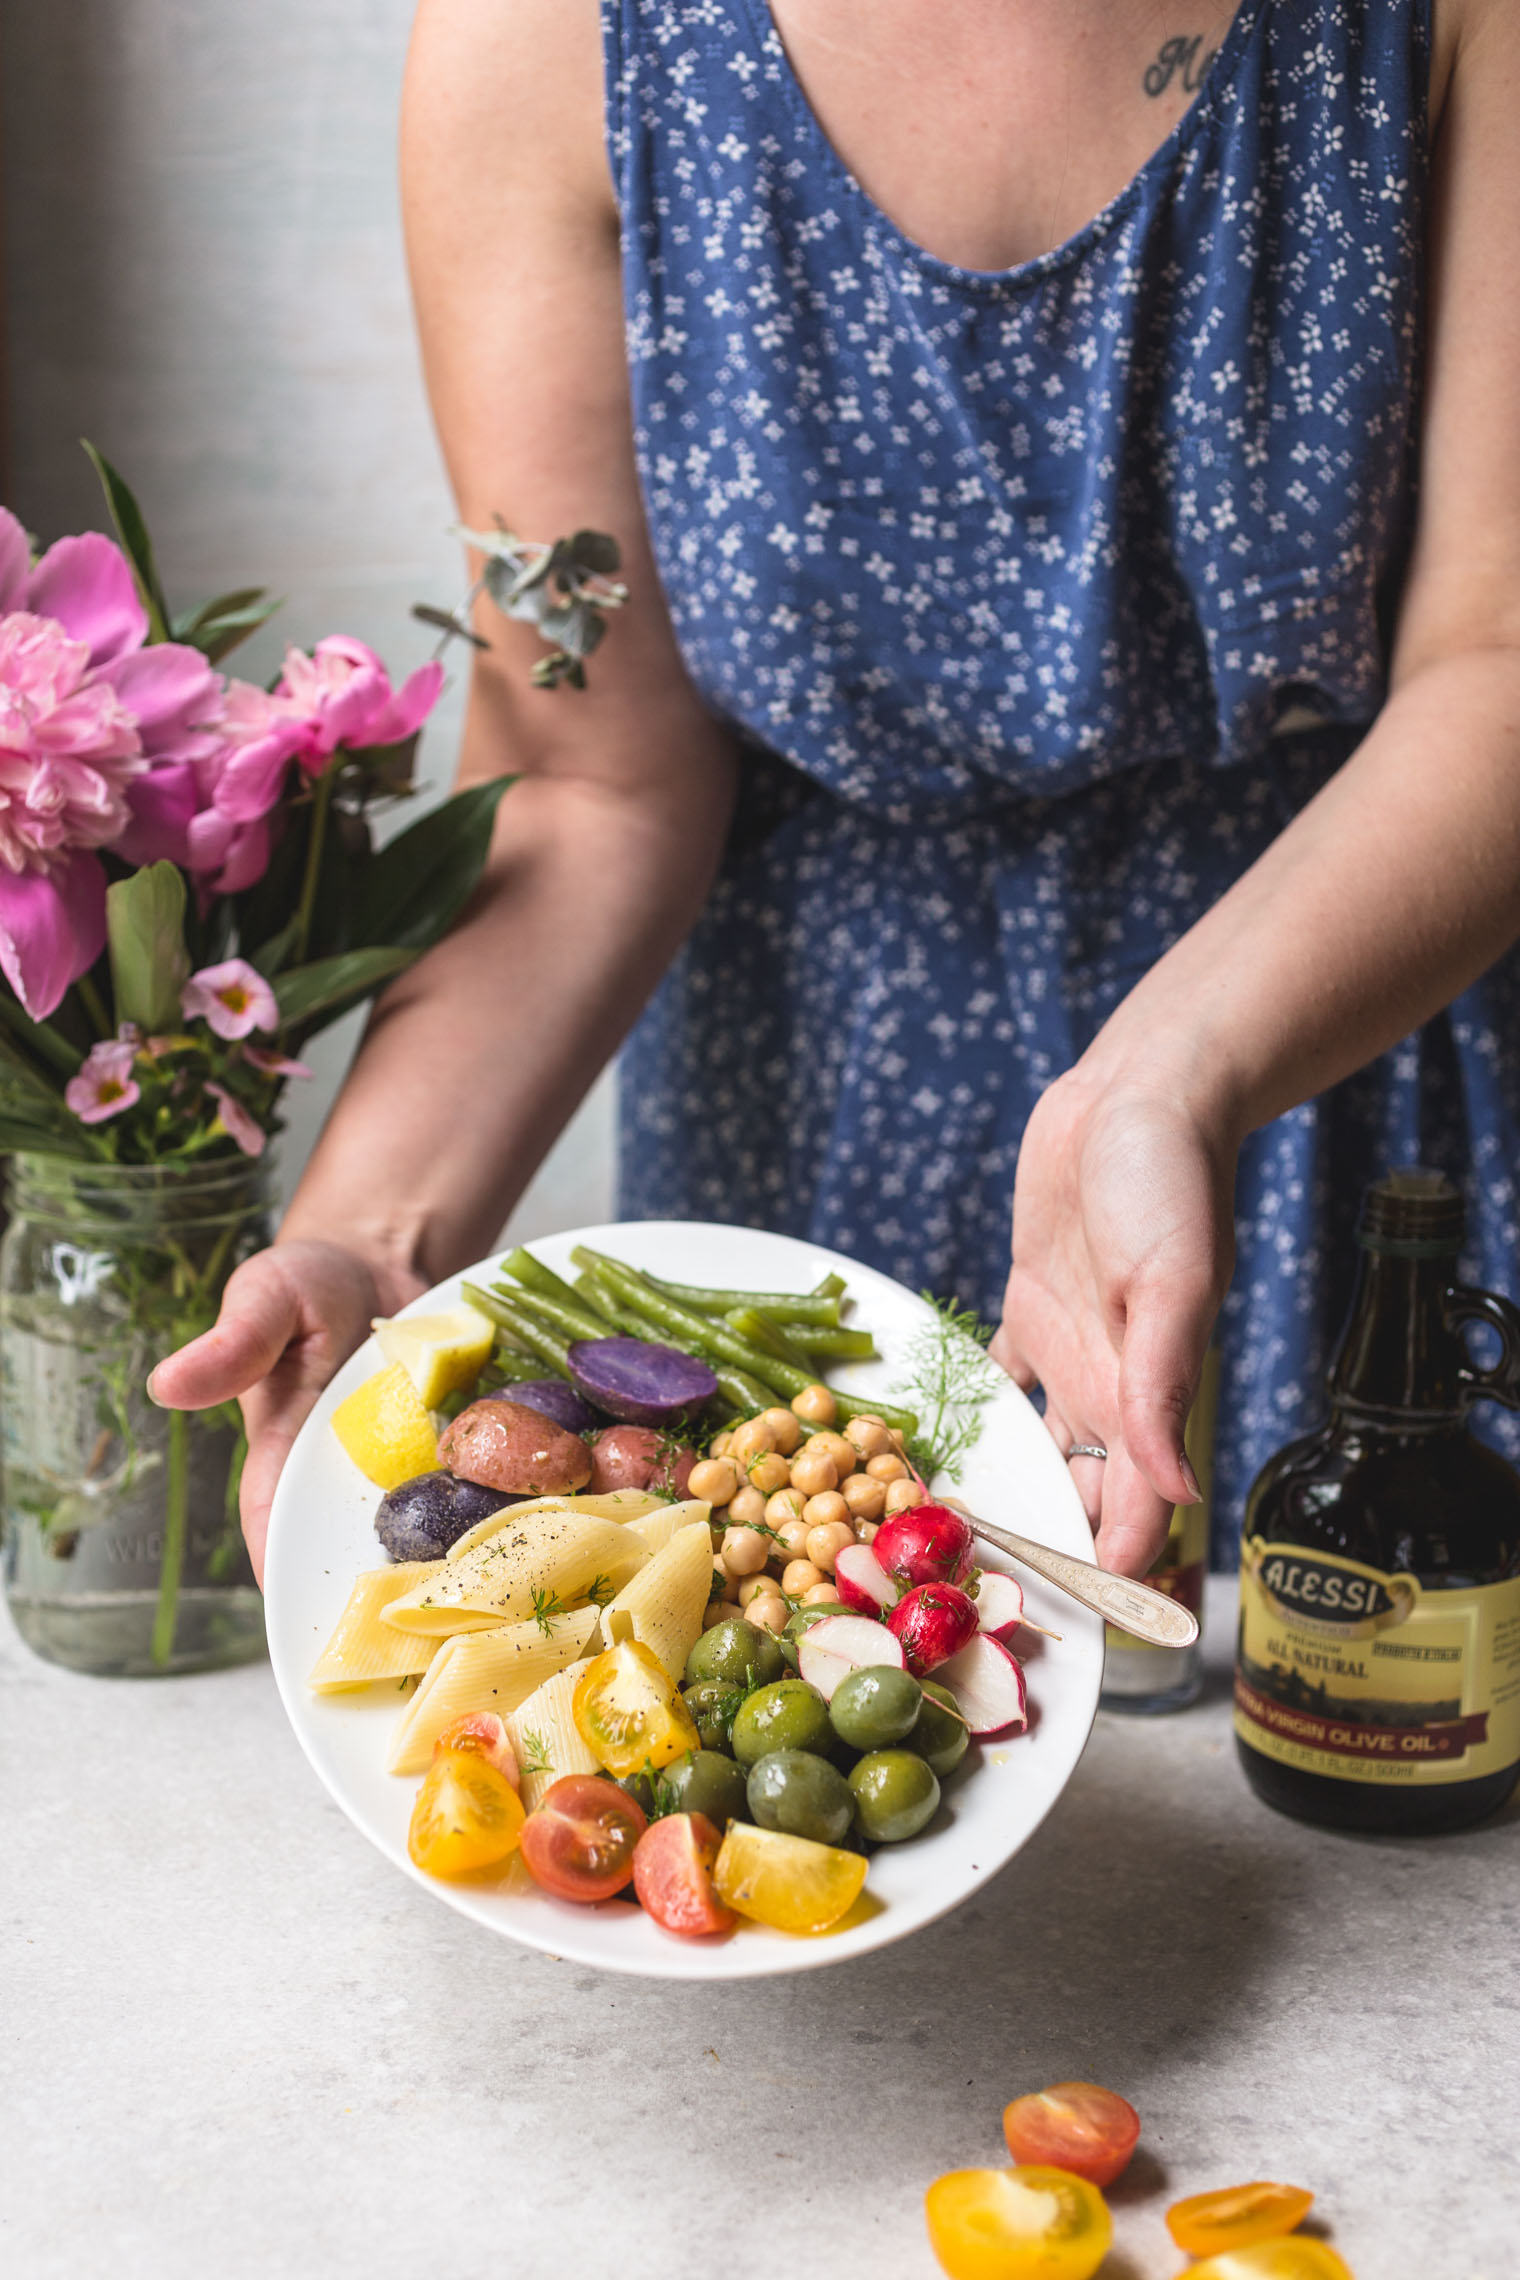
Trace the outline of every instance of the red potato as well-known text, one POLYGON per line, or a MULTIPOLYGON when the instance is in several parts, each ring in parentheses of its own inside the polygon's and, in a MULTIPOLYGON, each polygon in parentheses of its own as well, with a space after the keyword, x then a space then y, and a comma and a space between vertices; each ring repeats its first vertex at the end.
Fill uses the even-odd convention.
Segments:
POLYGON ((591 1445, 589 1490, 596 1495, 630 1488, 665 1495, 678 1502, 687 1496, 690 1476, 697 1459, 696 1453, 653 1427, 620 1423, 601 1433, 591 1445))
POLYGON ((438 1443, 439 1458, 457 1477, 515 1496, 567 1494, 583 1489, 593 1474, 592 1455, 585 1442, 532 1408, 501 1399, 481 1399, 466 1409, 446 1428, 438 1443))
POLYGON ((943 1505, 927 1501, 885 1520, 871 1546, 885 1570, 907 1587, 943 1582, 960 1583, 973 1566, 975 1544, 973 1530, 962 1515, 943 1505))
POLYGON ((920 1585, 906 1594, 887 1616, 887 1627, 902 1643, 908 1671, 920 1679, 957 1654, 978 1632, 977 1604, 961 1587, 947 1581, 920 1585))

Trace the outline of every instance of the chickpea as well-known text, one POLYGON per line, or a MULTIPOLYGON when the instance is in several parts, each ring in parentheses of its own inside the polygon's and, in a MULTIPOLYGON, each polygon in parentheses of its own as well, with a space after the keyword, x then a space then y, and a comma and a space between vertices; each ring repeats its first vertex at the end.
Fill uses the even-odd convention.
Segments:
POLYGON ((889 1431, 883 1421, 872 1416, 861 1414, 849 1419, 844 1428, 844 1437, 850 1441, 862 1460, 889 1451, 892 1445, 889 1431))
POLYGON ((739 1489, 731 1499, 728 1508, 729 1519, 733 1523, 752 1527, 763 1522, 765 1499, 757 1489, 746 1485, 739 1489))
POLYGON ((848 1521, 848 1506, 842 1494, 836 1491, 826 1491, 809 1499, 804 1507, 803 1516, 810 1530, 831 1523, 848 1521))
POLYGON ((867 1522, 862 1521, 858 1526, 858 1540, 868 1545, 873 1544, 879 1532, 880 1523, 875 1521, 867 1522))
POLYGON ((766 1498, 790 1485, 790 1465, 785 1458, 777 1452, 767 1451, 752 1459, 747 1468, 748 1483, 766 1498))
POLYGON ((708 1454, 711 1459, 720 1459, 727 1455, 732 1437, 732 1429, 726 1429, 713 1437, 709 1445, 708 1454))
POLYGON ((906 1442, 903 1430, 899 1428, 890 1428, 890 1441, 899 1453, 906 1453, 906 1442))
POLYGON ((718 1623, 732 1619, 733 1613, 733 1602, 720 1598, 710 1602, 704 1613, 702 1626, 704 1630, 715 1627, 718 1623))
POLYGON ((803 1595, 801 1605, 837 1604, 836 1588, 832 1582, 826 1581, 818 1585, 813 1586, 803 1595))
POLYGON ((926 1500, 926 1491, 915 1479, 893 1480, 887 1489, 885 1510, 888 1518, 913 1508, 926 1500))
POLYGON ((830 1457, 841 1479, 855 1469, 859 1454, 855 1447, 844 1435, 831 1431, 826 1430, 813 1433, 803 1447, 803 1454, 824 1453, 830 1457))
POLYGON ((790 1618, 790 1610, 785 1599, 778 1592, 759 1593, 744 1611, 744 1619, 757 1627, 768 1630, 774 1634, 783 1631, 790 1618))
POLYGON ((745 1611, 756 1597, 775 1592, 777 1587, 773 1578, 766 1573, 747 1576, 738 1588, 738 1604, 745 1611))
POLYGON ((825 1521, 810 1529, 807 1539, 807 1557, 827 1575, 833 1575, 839 1551, 856 1541, 854 1529, 849 1519, 825 1521))
POLYGON ((774 1432, 762 1415, 745 1421, 732 1431, 727 1454, 740 1470, 747 1469, 753 1459, 774 1449, 774 1432))
POLYGON ((766 1502, 764 1515, 767 1525, 779 1530, 788 1522, 801 1518, 805 1501, 800 1491, 789 1486, 772 1494, 766 1502))
POLYGON ((865 1470, 870 1477, 885 1484, 895 1482, 908 1477, 908 1468, 902 1456, 894 1453, 885 1453, 868 1458, 865 1470))
POLYGON ((783 1456, 790 1457, 802 1440, 802 1426, 797 1416, 787 1407, 774 1407, 762 1413, 760 1421, 769 1427, 773 1436, 773 1446, 783 1456))
POLYGON ((850 1515, 856 1523, 879 1521, 884 1512, 886 1489, 885 1484, 866 1473, 856 1473, 844 1481, 840 1492, 850 1515))
POLYGON ((796 1599, 825 1580, 821 1569, 808 1559, 793 1559, 787 1564, 781 1579, 782 1590, 786 1597, 796 1599))
POLYGON ((790 1405, 795 1416, 811 1425, 832 1426, 837 1418, 837 1405, 833 1394, 826 1385, 816 1383, 805 1388, 794 1397, 790 1405))
POLYGON ((725 1562, 720 1555, 715 1555, 713 1561, 714 1585, 721 1596, 731 1607, 737 1596, 737 1579, 730 1572, 725 1562))
POLYGON ((752 1577, 765 1567, 769 1556, 769 1540, 752 1527, 732 1526, 725 1531, 721 1557, 727 1573, 736 1578, 752 1577))
POLYGON ((704 1500, 714 1507, 726 1506, 739 1487, 739 1473, 732 1461, 725 1457, 716 1459, 710 1458, 697 1463, 692 1469, 687 1493, 693 1498, 704 1500))
POLYGON ((826 1452, 803 1449, 793 1460, 791 1470, 792 1486, 803 1493, 805 1499, 837 1488, 839 1475, 832 1458, 826 1452))
POLYGON ((772 1556, 781 1558, 783 1562, 807 1556, 806 1545, 809 1532, 809 1523, 801 1514, 783 1519, 776 1529, 779 1541, 772 1556))

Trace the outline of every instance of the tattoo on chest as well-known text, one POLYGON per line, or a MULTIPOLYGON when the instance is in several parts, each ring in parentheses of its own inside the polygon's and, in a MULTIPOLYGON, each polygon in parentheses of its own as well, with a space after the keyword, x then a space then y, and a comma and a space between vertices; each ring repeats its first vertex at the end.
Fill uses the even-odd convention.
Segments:
POLYGON ((1174 36, 1164 42, 1155 60, 1145 72, 1143 83, 1148 96, 1159 99, 1177 80, 1188 94, 1197 93, 1218 49, 1204 47, 1204 35, 1174 36))

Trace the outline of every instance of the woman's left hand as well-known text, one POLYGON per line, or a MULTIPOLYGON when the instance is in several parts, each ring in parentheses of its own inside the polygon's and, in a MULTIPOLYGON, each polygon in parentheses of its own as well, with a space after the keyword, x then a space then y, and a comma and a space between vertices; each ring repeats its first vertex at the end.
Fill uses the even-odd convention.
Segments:
POLYGON ((1072 1470, 1095 1529, 1099 1559, 1109 1570, 1144 1576, 1162 1549, 1174 1503, 1195 1501, 1198 1491, 1182 1438, 1212 1328, 1233 1268, 1232 1199, 1238 1140, 1180 1099, 1178 1089, 1127 1073, 1111 1075, 1085 1061, 1050 1086, 1030 1117, 1021 1148, 1014 1199, 1013 1262, 992 1354, 1026 1390, 1037 1382, 1046 1391, 1046 1423, 1064 1454, 1076 1443, 1105 1448, 1107 1459, 1077 1458, 1072 1470))

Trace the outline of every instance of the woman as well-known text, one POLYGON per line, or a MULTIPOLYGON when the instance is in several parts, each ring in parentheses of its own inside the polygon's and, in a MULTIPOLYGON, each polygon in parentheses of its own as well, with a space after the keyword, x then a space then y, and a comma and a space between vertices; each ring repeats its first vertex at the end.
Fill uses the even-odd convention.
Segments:
POLYGON ((1142 1573, 1191 1481, 1181 1428, 1222 1305, 1221 1498, 1227 1508, 1312 1401, 1358 1185, 1387 1161, 1427 1156, 1467 1176, 1482 1279, 1516 1289, 1517 965, 1505 956, 1520 926, 1520 145, 1520 15, 1501 0, 1196 1, 1185 17, 1115 0, 605 0, 555 0, 423 0, 409 70, 403 152, 408 234, 428 382, 463 517, 541 536, 588 523, 619 535, 632 594, 580 697, 532 692, 517 630, 484 622, 461 774, 515 770, 487 885, 463 928, 389 991, 274 1249, 239 1271, 216 1328, 158 1370, 157 1397, 192 1407, 241 1393, 251 1436, 244 1515, 257 1559, 278 1466, 319 1388, 368 1323, 488 1246, 554 1134, 659 985, 624 1064, 624 1208, 792 1227, 992 1309, 1014 1244, 995 1352, 1020 1382, 1044 1384, 1049 1426, 1073 1460, 1107 1565, 1142 1573))

